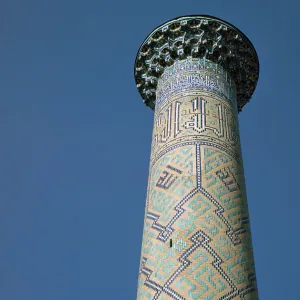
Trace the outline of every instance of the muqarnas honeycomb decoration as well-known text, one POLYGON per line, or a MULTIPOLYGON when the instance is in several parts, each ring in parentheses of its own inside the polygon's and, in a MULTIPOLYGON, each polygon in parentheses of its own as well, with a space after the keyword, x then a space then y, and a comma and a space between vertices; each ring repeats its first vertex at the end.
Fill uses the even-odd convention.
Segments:
POLYGON ((221 66, 230 73, 231 77, 235 82, 237 90, 237 105, 239 113, 250 99, 256 87, 259 74, 259 64, 256 52, 252 44, 246 36, 234 26, 224 21, 214 17, 208 16, 186 16, 169 21, 158 27, 148 36, 142 44, 138 52, 135 63, 135 76, 136 84, 145 104, 154 110, 156 95, 156 88, 159 77, 163 74, 165 67, 173 65, 175 61, 183 60, 189 57, 198 58, 204 58, 221 66))

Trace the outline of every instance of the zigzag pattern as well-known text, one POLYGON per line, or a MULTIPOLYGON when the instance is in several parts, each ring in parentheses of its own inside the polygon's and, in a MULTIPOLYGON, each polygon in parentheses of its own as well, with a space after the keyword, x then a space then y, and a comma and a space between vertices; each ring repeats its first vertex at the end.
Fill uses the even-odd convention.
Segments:
POLYGON ((153 220, 152 228, 161 232, 157 238, 163 242, 165 242, 170 236, 173 233, 174 229, 172 226, 180 217, 185 211, 182 206, 198 192, 200 192, 208 198, 217 208, 215 211, 216 215, 221 219, 226 226, 228 228, 226 232, 234 244, 235 245, 242 243, 240 239, 237 234, 244 232, 244 230, 240 230, 237 232, 235 232, 227 220, 224 216, 225 210, 213 196, 209 194, 206 190, 202 188, 201 175, 201 165, 200 148, 200 144, 196 144, 196 166, 197 174, 196 178, 197 184, 197 188, 194 189, 187 195, 176 205, 174 209, 176 212, 175 216, 170 221, 167 226, 163 226, 158 223, 159 215, 152 213, 147 212, 147 218, 153 220))
POLYGON ((237 232, 234 231, 232 227, 224 216, 225 209, 224 211, 224 209, 215 198, 210 195, 205 189, 201 188, 198 190, 204 195, 217 207, 215 211, 214 211, 216 214, 223 222, 226 226, 227 228, 226 233, 235 246, 241 243, 241 241, 237 233, 237 232))
POLYGON ((175 216, 170 221, 167 226, 163 226, 157 223, 157 222, 160 217, 159 215, 151 213, 147 213, 147 218, 150 219, 154 220, 154 221, 151 227, 157 230, 161 232, 157 238, 162 241, 165 242, 170 236, 174 231, 174 227, 173 229, 172 226, 180 217, 185 211, 185 209, 181 207, 190 199, 195 195, 196 195, 199 190, 196 187, 177 204, 174 209, 176 212, 175 216))
MULTIPOLYGON (((162 292, 166 293, 174 299, 181 300, 185 300, 187 299, 177 293, 169 287, 171 283, 175 280, 178 275, 184 271, 191 263, 191 262, 188 258, 191 254, 201 246, 214 258, 212 265, 218 272, 226 281, 228 283, 232 290, 228 293, 220 298, 218 300, 230 300, 239 295, 242 296, 237 288, 226 273, 222 268, 221 265, 223 262, 216 252, 208 244, 213 240, 201 230, 197 231, 190 239, 193 243, 191 247, 179 258, 181 265, 170 277, 166 284, 158 290, 156 288, 156 293, 153 299, 157 300, 162 292), (202 241, 197 240, 201 236, 202 241)), ((243 300, 245 298, 240 298, 243 300)))
POLYGON ((142 257, 140 269, 140 274, 142 274, 146 275, 146 279, 144 283, 144 285, 145 285, 154 290, 158 292, 160 292, 162 289, 162 287, 158 284, 151 280, 150 281, 150 277, 153 272, 151 269, 145 267, 146 261, 147 263, 147 259, 146 257, 142 257))
MULTIPOLYGON (((222 268, 221 265, 223 262, 222 260, 214 250, 209 245, 209 244, 212 240, 210 237, 201 230, 199 230, 191 239, 194 243, 193 247, 194 246, 198 243, 206 250, 210 253, 213 258, 214 256, 214 261, 212 262, 212 266, 218 271, 230 286, 233 289, 227 294, 230 298, 227 299, 232 299, 236 296, 238 295, 238 290, 237 288, 226 273, 222 268), (204 239, 200 242, 197 240, 200 235, 204 239)), ((223 298, 221 296, 220 300, 223 298)))
MULTIPOLYGON (((188 258, 197 248, 201 247, 207 251, 214 260, 211 264, 218 273, 227 283, 230 287, 230 291, 226 292, 226 294, 218 298, 220 300, 230 300, 238 297, 243 300, 247 300, 246 295, 256 290, 254 273, 248 276, 248 283, 246 287, 239 289, 222 267, 223 262, 222 259, 210 244, 213 240, 209 235, 202 230, 198 230, 189 240, 193 243, 178 259, 180 266, 170 275, 165 283, 161 285, 150 279, 151 276, 154 271, 145 266, 148 259, 143 256, 140 268, 140 274, 146 275, 144 285, 156 292, 152 299, 156 300, 164 294, 169 296, 173 299, 182 300, 188 300, 183 296, 169 286, 193 263, 188 258)), ((196 142, 196 179, 194 187, 179 201, 173 209, 176 213, 165 226, 159 223, 161 215, 156 213, 147 211, 145 217, 153 221, 149 226, 160 233, 155 238, 163 243, 167 242, 169 238, 175 231, 174 225, 187 210, 182 207, 198 193, 204 195, 216 208, 213 212, 226 227, 226 234, 233 245, 236 246, 242 243, 239 235, 247 231, 243 226, 249 222, 248 216, 241 217, 241 227, 234 229, 225 216, 225 209, 203 186, 201 168, 201 159, 200 144, 196 142)), ((230 265, 226 268, 232 268, 230 265)), ((227 163, 226 159, 223 163, 227 163)), ((153 244, 151 248, 155 245, 153 244)))

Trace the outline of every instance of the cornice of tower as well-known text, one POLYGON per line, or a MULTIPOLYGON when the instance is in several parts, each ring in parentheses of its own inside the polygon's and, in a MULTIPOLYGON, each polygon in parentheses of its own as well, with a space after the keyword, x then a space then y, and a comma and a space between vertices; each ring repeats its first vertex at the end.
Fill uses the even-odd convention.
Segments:
POLYGON ((221 67, 229 73, 236 86, 238 111, 239 113, 252 96, 256 87, 259 75, 259 63, 257 54, 254 47, 247 37, 239 30, 229 23, 215 17, 204 15, 196 15, 179 17, 166 22, 155 29, 148 35, 138 51, 135 62, 134 71, 137 88, 141 95, 145 104, 153 109, 155 108, 156 100, 157 84, 166 68, 172 66, 175 62, 185 60, 188 58, 202 58, 209 62, 217 63, 221 67))

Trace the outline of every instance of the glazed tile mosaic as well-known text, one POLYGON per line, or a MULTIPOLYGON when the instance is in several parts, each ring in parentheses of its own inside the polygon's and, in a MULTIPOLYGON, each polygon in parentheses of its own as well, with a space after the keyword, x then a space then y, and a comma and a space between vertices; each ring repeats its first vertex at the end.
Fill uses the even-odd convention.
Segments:
POLYGON ((242 162, 238 123, 237 86, 230 74, 221 66, 207 59, 187 57, 183 60, 179 60, 166 67, 158 80, 156 88, 155 111, 148 185, 145 213, 137 295, 137 300, 198 299, 208 300, 212 299, 227 300, 231 299, 258 300, 258 295, 256 281, 243 167, 242 162))

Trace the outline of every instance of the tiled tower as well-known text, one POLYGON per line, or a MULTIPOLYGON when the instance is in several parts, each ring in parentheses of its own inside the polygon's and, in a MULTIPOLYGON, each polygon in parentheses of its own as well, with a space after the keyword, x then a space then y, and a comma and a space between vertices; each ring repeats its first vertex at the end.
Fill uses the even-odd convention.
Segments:
POLYGON ((138 52, 135 64, 135 77, 138 89, 146 105, 155 110, 149 177, 137 295, 137 300, 198 299, 204 300, 215 299, 223 300, 236 299, 258 299, 243 168, 239 134, 238 113, 250 99, 257 84, 259 69, 258 57, 253 46, 244 34, 230 24, 214 17, 206 16, 186 16, 171 20, 155 29, 144 41, 138 52))

